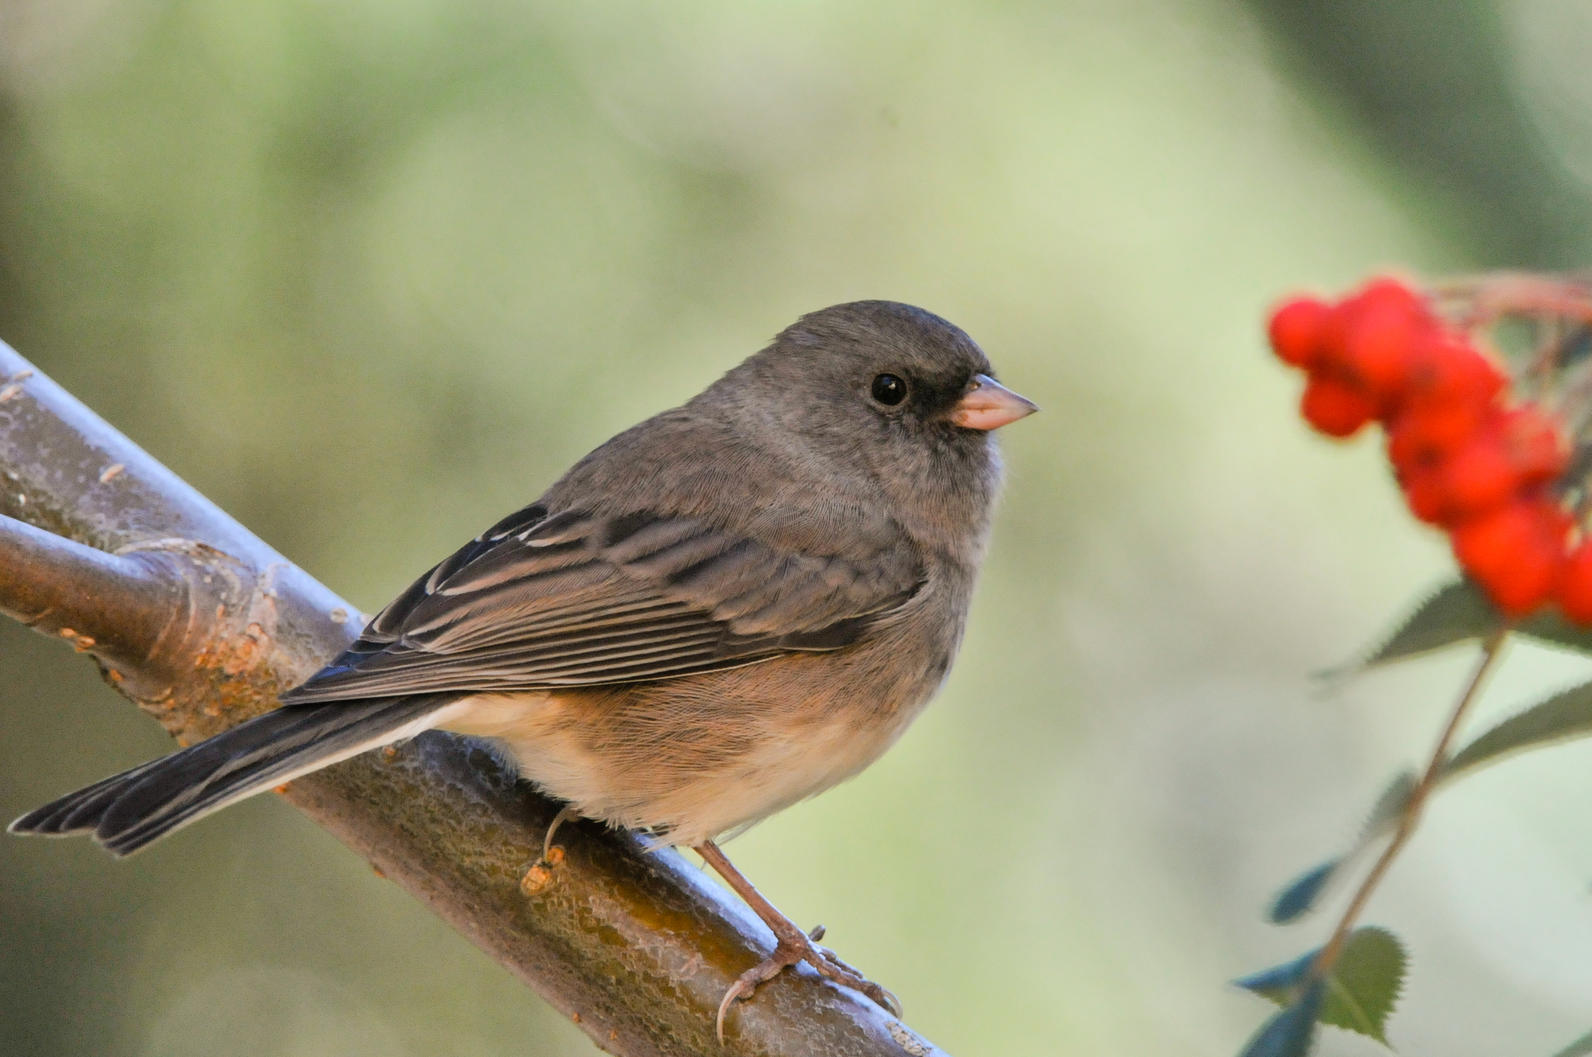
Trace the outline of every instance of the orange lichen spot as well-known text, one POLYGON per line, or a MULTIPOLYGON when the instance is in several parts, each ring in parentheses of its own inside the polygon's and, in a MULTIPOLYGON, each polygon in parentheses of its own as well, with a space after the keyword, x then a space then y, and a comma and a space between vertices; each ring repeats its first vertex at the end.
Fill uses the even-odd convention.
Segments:
POLYGON ((528 896, 532 896, 537 894, 547 887, 553 877, 553 867, 557 864, 547 861, 539 861, 532 866, 522 878, 520 885, 522 893, 528 896))
POLYGON ((126 470, 125 464, 115 463, 107 467, 99 476, 99 481, 103 484, 108 483, 126 470))
POLYGON ((14 381, 0 388, 0 403, 8 401, 19 395, 22 391, 23 387, 19 381, 14 381))
POLYGON ((573 1023, 577 1024, 581 1023, 582 1019, 581 1015, 578 1011, 571 1014, 571 1018, 573 1023))
POLYGON ((397 746, 389 745, 384 747, 380 750, 383 759, 390 761, 396 758, 398 754, 397 746))

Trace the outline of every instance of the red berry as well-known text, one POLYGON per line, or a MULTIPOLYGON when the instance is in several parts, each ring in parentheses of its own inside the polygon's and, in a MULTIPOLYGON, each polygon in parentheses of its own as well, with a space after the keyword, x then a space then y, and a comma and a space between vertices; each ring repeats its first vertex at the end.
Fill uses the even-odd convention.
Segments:
POLYGON ((1371 420, 1375 411, 1374 403, 1363 391, 1334 376, 1315 374, 1310 377, 1301 398, 1300 413, 1316 430, 1333 437, 1344 438, 1352 435, 1371 420))
POLYGON ((1525 482, 1513 459, 1498 421, 1489 422, 1470 440, 1443 462, 1438 471, 1441 491, 1450 517, 1457 519, 1483 514, 1505 504, 1521 491, 1525 482))
POLYGON ((1532 611, 1556 593, 1565 563, 1565 546, 1571 519, 1557 504, 1543 498, 1519 500, 1455 528, 1452 535, 1453 550, 1461 566, 1507 617, 1520 617, 1532 611))
POLYGON ((1332 329, 1341 334, 1342 362, 1351 379, 1359 383, 1388 411, 1403 399, 1410 373, 1416 361, 1418 340, 1436 332, 1437 323, 1426 310, 1419 296, 1402 283, 1390 278, 1374 281, 1338 308, 1332 329))
POLYGON ((1407 376, 1403 398, 1406 407, 1467 403, 1485 406, 1507 386, 1507 376, 1493 360, 1476 349, 1466 337, 1436 330, 1420 338, 1407 376))
POLYGON ((1565 563, 1558 598, 1560 606, 1566 618, 1577 624, 1592 624, 1592 541, 1583 541, 1572 550, 1565 563))
POLYGON ((1526 405, 1501 415, 1498 426, 1508 457, 1524 484, 1542 484, 1558 478, 1568 468, 1572 454, 1568 437, 1554 418, 1536 406, 1526 405))
POLYGON ((1420 520, 1431 524, 1444 525, 1450 522, 1449 506, 1440 482, 1440 476, 1435 470, 1422 468, 1401 475, 1401 481, 1407 504, 1412 513, 1420 520))
POLYGON ((1414 289, 1402 280, 1389 276, 1373 278, 1353 296, 1352 300, 1368 308, 1389 308, 1408 313, 1426 313, 1425 302, 1414 289))
POLYGON ((1391 309, 1373 307, 1354 316, 1345 325, 1344 365, 1349 376, 1359 383, 1385 407, 1390 407, 1405 391, 1408 378, 1414 363, 1415 341, 1420 332, 1415 320, 1406 313, 1391 309))
MULTIPOLYGON (((1422 448, 1417 445, 1423 438, 1415 434, 1433 412, 1407 412, 1400 416, 1390 438, 1389 452, 1411 508, 1418 518, 1440 525, 1450 525, 1494 511, 1523 493, 1528 486, 1543 479, 1528 476, 1506 429, 1509 417, 1494 407, 1485 411, 1476 408, 1467 420, 1475 424, 1469 434, 1449 448, 1434 444, 1422 448)), ((1458 420, 1461 416, 1458 409, 1441 409, 1458 420)), ((1450 425, 1442 419, 1432 419, 1445 429, 1450 425)))
POLYGON ((1435 402, 1406 407, 1388 425, 1388 458, 1398 472, 1403 473, 1434 465, 1452 453, 1475 435, 1487 417, 1488 407, 1468 401, 1435 402))
POLYGON ((1332 309, 1324 302, 1314 297, 1299 297, 1284 302, 1271 315, 1268 326, 1268 334, 1271 346, 1278 358, 1291 365, 1306 369, 1314 367, 1320 358, 1323 327, 1332 309))

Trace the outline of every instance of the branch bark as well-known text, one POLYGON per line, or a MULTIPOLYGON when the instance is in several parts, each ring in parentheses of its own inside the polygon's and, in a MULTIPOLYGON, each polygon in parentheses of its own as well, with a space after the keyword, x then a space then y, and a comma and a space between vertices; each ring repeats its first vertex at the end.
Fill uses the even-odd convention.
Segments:
MULTIPOLYGON (((503 773, 490 754, 466 739, 435 733, 292 782, 283 795, 578 1022, 601 1048, 623 1055, 738 1054, 931 1055, 941 1052, 871 1003, 803 968, 766 985, 729 1015, 724 1048, 714 1039, 714 1013, 724 990, 772 944, 753 915, 674 852, 646 853, 636 837, 584 822, 559 830, 564 854, 554 866, 539 864, 541 839, 559 807, 503 773)), ((274 706, 277 693, 308 675, 355 636, 361 623, 356 610, 275 552, 0 342, 0 611, 95 657, 109 681, 187 744, 274 706)))

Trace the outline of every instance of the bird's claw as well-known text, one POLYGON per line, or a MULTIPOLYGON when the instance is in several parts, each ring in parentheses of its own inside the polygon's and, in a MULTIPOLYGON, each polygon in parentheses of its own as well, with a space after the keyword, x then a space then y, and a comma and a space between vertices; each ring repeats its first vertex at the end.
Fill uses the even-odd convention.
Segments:
POLYGON ((816 947, 816 951, 827 965, 821 965, 810 961, 820 973, 861 993, 894 1016, 900 1017, 902 1008, 898 998, 889 990, 866 978, 826 948, 816 947))
POLYGON ((824 928, 821 924, 805 934, 795 930, 791 936, 781 936, 769 957, 742 974, 725 993, 717 1011, 716 1032, 719 1042, 724 1044, 724 1023, 728 1011, 734 1003, 751 997, 759 985, 772 979, 785 969, 806 962, 822 975, 862 994, 895 1016, 901 1013, 900 1001, 888 990, 867 979, 829 950, 819 946, 814 942, 824 936, 824 928))

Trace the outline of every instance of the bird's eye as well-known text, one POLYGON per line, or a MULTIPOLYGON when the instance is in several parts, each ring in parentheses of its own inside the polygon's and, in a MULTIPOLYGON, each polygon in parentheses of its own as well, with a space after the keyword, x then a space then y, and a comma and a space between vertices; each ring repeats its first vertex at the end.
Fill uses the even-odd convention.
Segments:
POLYGON ((871 393, 873 400, 882 405, 893 406, 900 404, 907 397, 907 385, 899 376, 886 373, 877 376, 872 380, 871 393))

